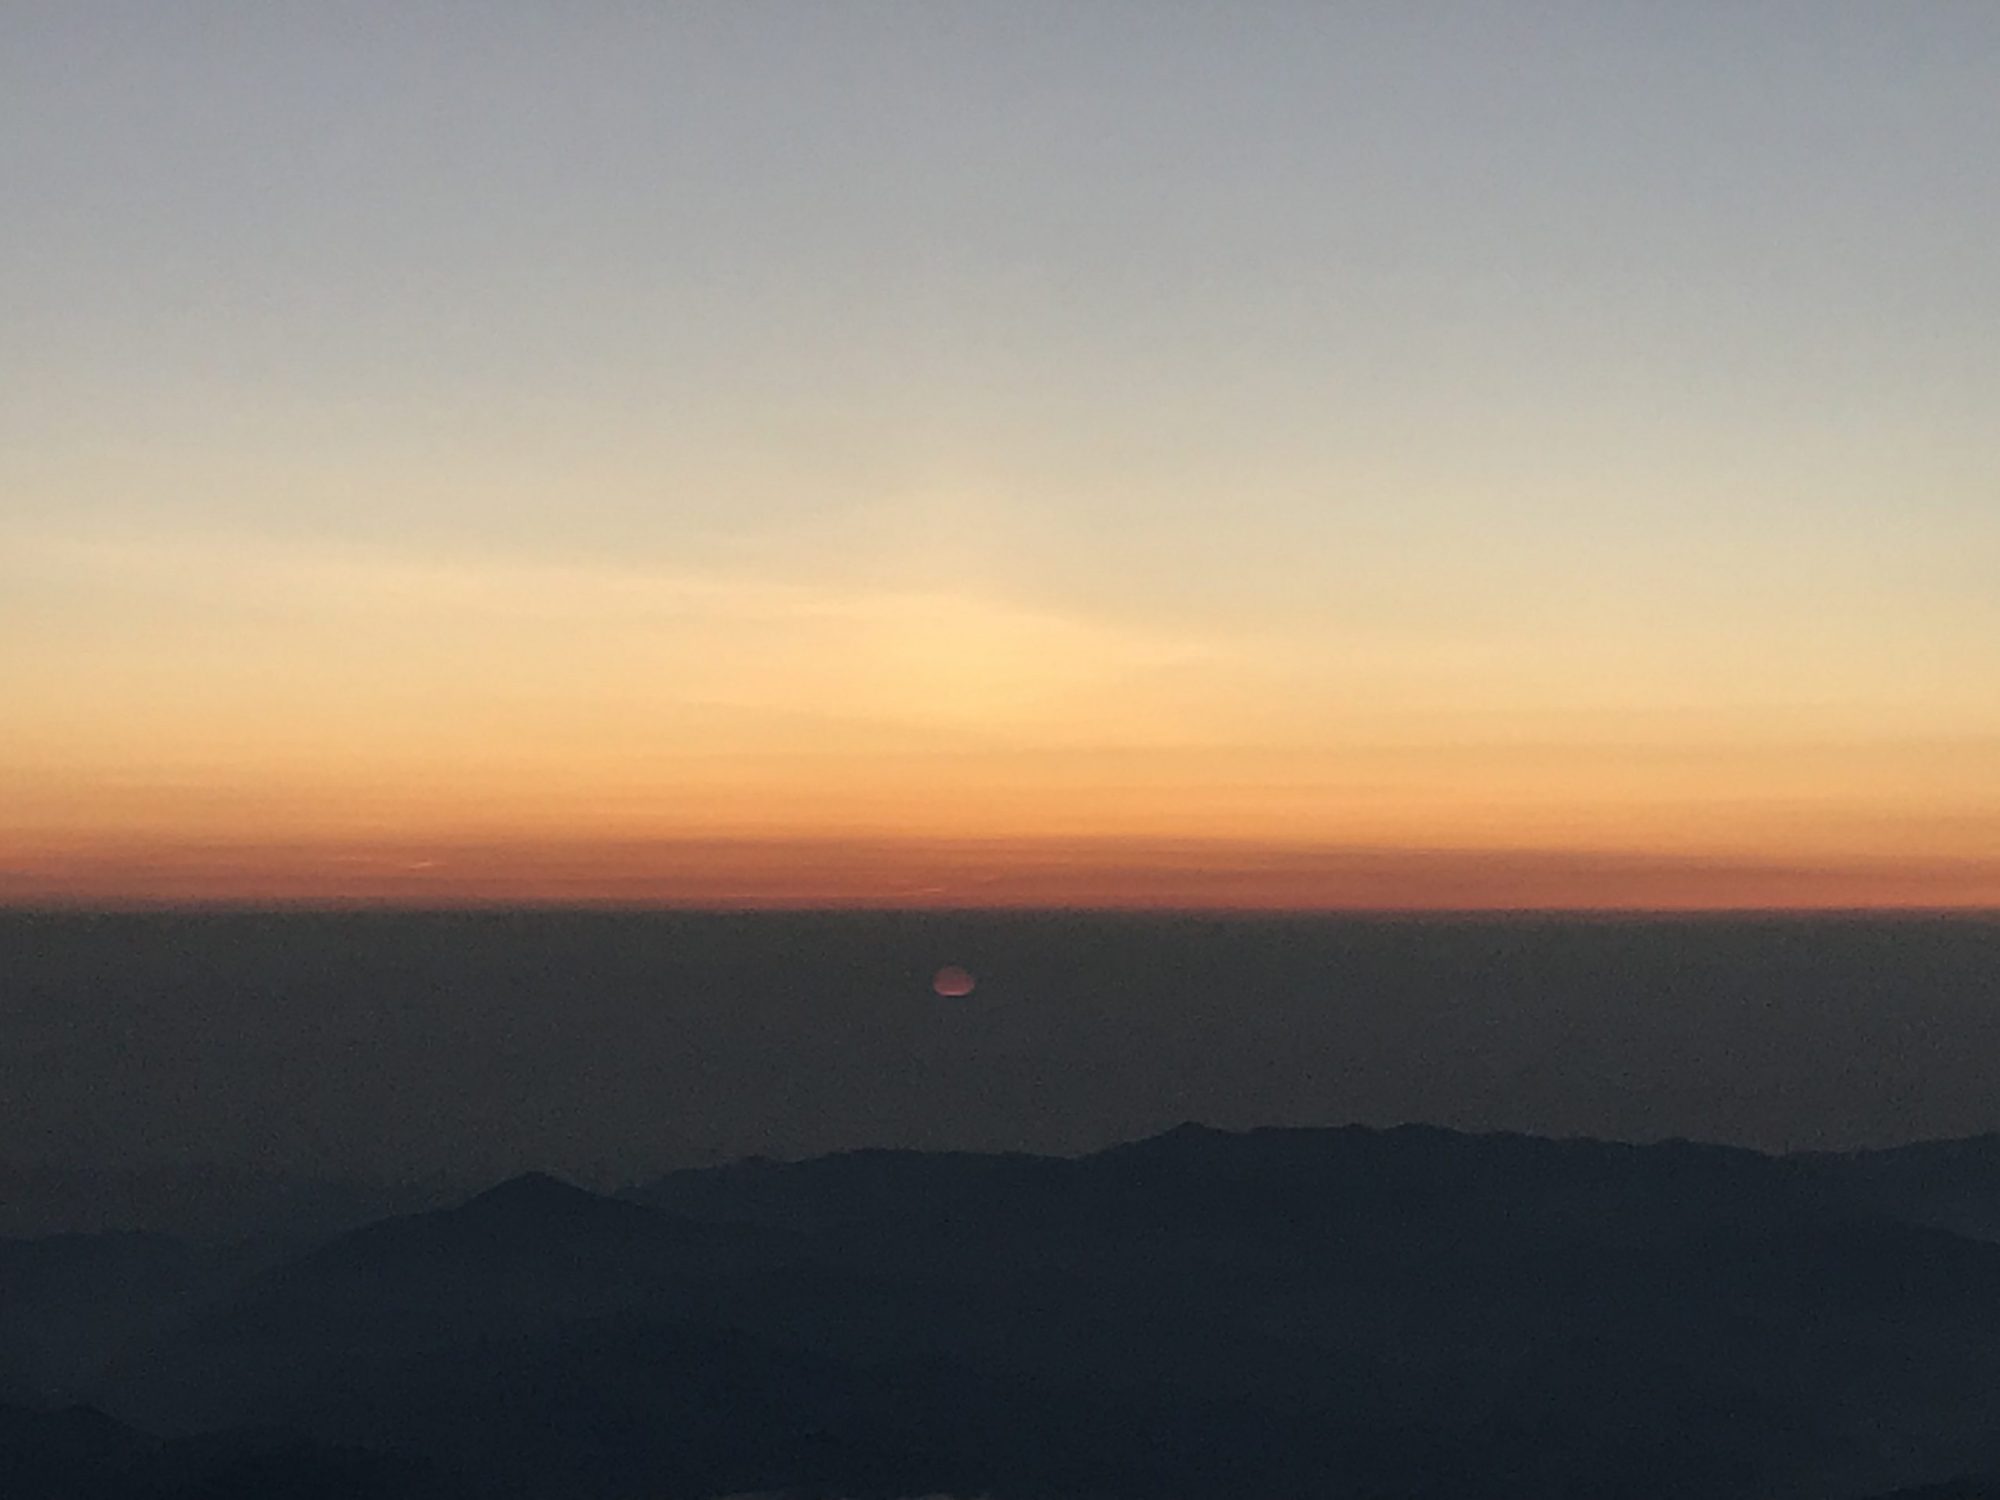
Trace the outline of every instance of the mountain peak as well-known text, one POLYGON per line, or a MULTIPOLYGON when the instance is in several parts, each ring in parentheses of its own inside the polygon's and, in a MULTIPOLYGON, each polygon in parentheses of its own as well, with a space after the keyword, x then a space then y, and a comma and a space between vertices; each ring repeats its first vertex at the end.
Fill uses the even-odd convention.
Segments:
POLYGON ((529 1171, 506 1180, 480 1193, 462 1205, 460 1209, 485 1212, 526 1213, 540 1215, 556 1213, 571 1214, 614 1202, 545 1172, 529 1171))
POLYGON ((1091 1154, 1091 1159, 1147 1159, 1157 1157, 1176 1157, 1190 1151, 1203 1151, 1225 1142, 1239 1141, 1246 1138, 1237 1133, 1192 1121, 1186 1121, 1153 1135, 1112 1146, 1091 1154))

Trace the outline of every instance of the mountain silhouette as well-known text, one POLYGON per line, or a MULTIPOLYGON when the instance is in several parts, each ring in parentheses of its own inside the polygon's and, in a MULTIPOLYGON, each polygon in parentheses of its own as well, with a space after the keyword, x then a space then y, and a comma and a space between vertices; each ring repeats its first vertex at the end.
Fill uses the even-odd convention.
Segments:
POLYGON ((25 1242, 0 1267, 73 1262, 70 1280, 41 1273, 36 1337, 72 1345, 25 1358, 16 1319, 0 1342, 16 1373, 11 1451, 54 1466, 83 1423, 119 1423, 100 1447, 141 1482, 176 1483, 204 1462, 251 1474, 354 1475, 357 1495, 413 1482, 487 1496, 964 1495, 1492 1500, 1501 1496, 1865 1500, 2000 1471, 2000 1246, 1935 1223, 1939 1194, 1976 1190, 1988 1155, 1978 1143, 1941 1143, 1910 1154, 1788 1157, 1676 1141, 1644 1146, 1408 1127, 1224 1131, 1190 1125, 1081 1158, 877 1151, 677 1172, 614 1197, 531 1172, 445 1208, 385 1219, 269 1263, 201 1261, 206 1279, 133 1281, 118 1317, 79 1322, 73 1306, 128 1278, 119 1254, 166 1266, 188 1248, 146 1239, 111 1253, 80 1240, 25 1242))
POLYGON ((1893 1148, 1845 1153, 1809 1153, 1790 1159, 1804 1171, 1818 1175, 1830 1189, 1858 1205, 1899 1219, 1941 1227, 1971 1238, 2000 1242, 2000 1135, 1986 1134, 1960 1139, 1916 1143, 1893 1148))
POLYGON ((473 1500, 456 1479, 422 1460, 401 1459, 272 1433, 219 1433, 169 1440, 142 1433, 86 1406, 40 1411, 0 1406, 0 1494, 32 1500, 473 1500))

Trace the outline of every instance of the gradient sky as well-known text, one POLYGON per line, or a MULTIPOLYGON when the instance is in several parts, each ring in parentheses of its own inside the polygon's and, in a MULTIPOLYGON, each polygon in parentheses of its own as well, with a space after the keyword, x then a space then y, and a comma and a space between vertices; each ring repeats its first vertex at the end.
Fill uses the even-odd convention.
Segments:
POLYGON ((0 11, 0 900, 560 899, 1419 906, 2000 905, 2000 8, 1978 4, 78 4, 0 11))

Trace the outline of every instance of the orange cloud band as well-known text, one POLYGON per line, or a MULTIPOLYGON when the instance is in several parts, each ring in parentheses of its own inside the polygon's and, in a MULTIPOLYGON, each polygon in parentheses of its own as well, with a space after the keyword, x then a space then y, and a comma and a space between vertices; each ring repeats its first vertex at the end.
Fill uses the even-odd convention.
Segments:
POLYGON ((2000 910, 2000 860, 1930 858, 1832 862, 1599 852, 1275 846, 1244 841, 1058 840, 663 839, 642 841, 197 843, 110 840, 17 848, 0 857, 0 903, 16 906, 283 905, 430 907, 506 904, 609 905, 770 909, 835 907, 1294 910, 2000 910))

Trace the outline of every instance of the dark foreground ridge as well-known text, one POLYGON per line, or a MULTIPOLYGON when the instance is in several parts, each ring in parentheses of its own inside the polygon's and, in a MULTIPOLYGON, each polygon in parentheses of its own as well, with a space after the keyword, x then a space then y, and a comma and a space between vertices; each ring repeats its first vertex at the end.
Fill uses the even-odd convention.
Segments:
POLYGON ((2000 1144, 1989 1137, 1880 1152, 1782 1157, 1683 1143, 1637 1146, 1419 1128, 1225 1132, 1189 1126, 1083 1158, 872 1151, 680 1172, 612 1198, 530 1174, 450 1208, 380 1220, 308 1245, 288 1245, 282 1224, 251 1246, 200 1247, 155 1234, 79 1234, 0 1242, 0 1494, 30 1498, 573 1496, 594 1500, 757 1495, 1477 1500, 1572 1496, 1960 1500, 1999 1494, 2000 1399, 2000 1144))

